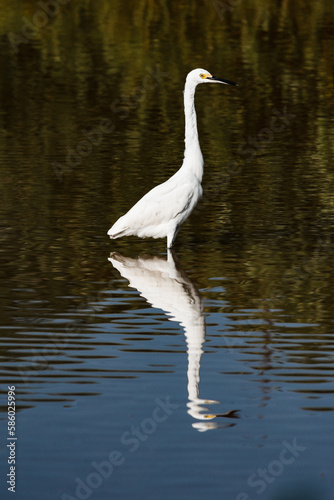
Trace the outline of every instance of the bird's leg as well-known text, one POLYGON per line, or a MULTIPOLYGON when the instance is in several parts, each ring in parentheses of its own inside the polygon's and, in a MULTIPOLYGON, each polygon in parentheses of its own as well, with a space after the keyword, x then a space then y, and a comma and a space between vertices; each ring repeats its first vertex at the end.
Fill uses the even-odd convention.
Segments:
POLYGON ((172 248, 174 239, 172 234, 168 234, 167 237, 167 248, 170 249, 172 248))
POLYGON ((170 249, 173 247, 173 244, 176 237, 180 228, 178 226, 173 232, 168 234, 167 237, 167 248, 170 249))

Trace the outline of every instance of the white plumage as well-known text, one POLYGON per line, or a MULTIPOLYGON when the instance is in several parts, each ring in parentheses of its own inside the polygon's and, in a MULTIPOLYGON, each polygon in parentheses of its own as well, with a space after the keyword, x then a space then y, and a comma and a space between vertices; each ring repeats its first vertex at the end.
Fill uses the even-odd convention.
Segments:
POLYGON ((194 100, 196 86, 201 83, 220 83, 232 85, 238 85, 231 81, 215 77, 203 69, 195 69, 187 75, 184 92, 185 132, 185 150, 183 163, 180 169, 167 181, 155 187, 144 196, 124 215, 118 219, 108 232, 111 239, 115 239, 124 236, 135 235, 142 238, 150 237, 157 238, 167 237, 167 247, 171 248, 181 226, 188 217, 196 205, 202 194, 202 188, 201 184, 204 164, 198 138, 196 114, 194 100))

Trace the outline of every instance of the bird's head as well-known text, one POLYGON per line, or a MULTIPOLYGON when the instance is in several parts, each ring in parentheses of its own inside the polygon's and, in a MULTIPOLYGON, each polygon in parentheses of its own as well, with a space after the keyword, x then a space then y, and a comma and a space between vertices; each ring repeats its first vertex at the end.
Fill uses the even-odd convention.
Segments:
POLYGON ((214 76, 206 70, 201 68, 199 68, 192 70, 187 76, 187 82, 195 86, 202 83, 219 83, 229 85, 238 85, 238 84, 232 81, 224 79, 214 76))

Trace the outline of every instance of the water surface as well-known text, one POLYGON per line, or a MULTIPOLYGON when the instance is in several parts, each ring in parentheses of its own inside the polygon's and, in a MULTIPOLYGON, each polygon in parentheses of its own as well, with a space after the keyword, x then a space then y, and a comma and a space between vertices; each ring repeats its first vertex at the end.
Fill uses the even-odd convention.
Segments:
POLYGON ((15 2, 0 9, 2 75, 0 79, 1 272, 1 438, 0 459, 1 491, 7 499, 7 387, 15 384, 17 397, 17 497, 23 500, 104 498, 215 499, 239 500, 295 498, 326 500, 333 497, 334 330, 333 325, 334 204, 333 149, 333 7, 331 1, 311 2, 129 2, 113 1, 66 3, 26 42, 7 34, 24 35, 22 17, 32 21, 40 8, 35 2, 15 2), (196 97, 200 140, 205 161, 204 197, 177 237, 175 251, 167 254, 165 241, 129 238, 110 243, 106 235, 109 226, 149 189, 168 178, 181 164, 184 144, 182 91, 187 71, 203 66, 214 74, 239 82, 239 88, 199 87, 196 97))

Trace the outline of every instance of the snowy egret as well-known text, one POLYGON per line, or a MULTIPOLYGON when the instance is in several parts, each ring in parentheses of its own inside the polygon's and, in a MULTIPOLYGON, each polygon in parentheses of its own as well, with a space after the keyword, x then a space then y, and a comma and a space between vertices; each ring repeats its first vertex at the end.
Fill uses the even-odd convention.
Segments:
POLYGON ((196 205, 202 194, 202 188, 201 184, 204 164, 198 137, 196 115, 194 103, 195 90, 198 84, 207 83, 218 83, 230 85, 238 85, 234 82, 213 76, 208 71, 199 68, 193 70, 187 75, 184 92, 185 134, 185 149, 183 163, 180 169, 170 178, 165 182, 155 187, 140 199, 125 215, 121 216, 109 230, 108 234, 112 240, 124 236, 135 235, 142 238, 148 237, 159 238, 167 237, 167 247, 171 248, 182 223, 186 220, 196 205))

